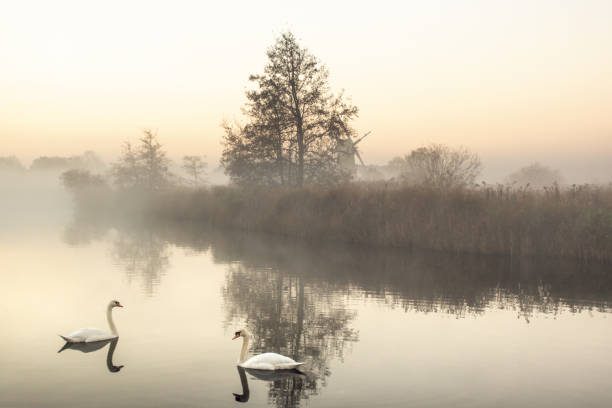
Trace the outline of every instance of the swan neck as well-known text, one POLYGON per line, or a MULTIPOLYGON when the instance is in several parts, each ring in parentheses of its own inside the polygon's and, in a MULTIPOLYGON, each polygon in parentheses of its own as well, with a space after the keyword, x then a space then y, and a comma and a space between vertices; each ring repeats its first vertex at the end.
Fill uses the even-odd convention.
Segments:
POLYGON ((113 321, 112 314, 112 310, 113 308, 110 304, 107 308, 107 318, 108 324, 112 334, 117 335, 118 335, 118 333, 115 325, 113 321))
POLYGON ((246 359, 246 357, 248 349, 249 338, 248 336, 244 336, 243 339, 243 343, 240 355, 239 362, 238 361, 239 364, 243 363, 246 359))

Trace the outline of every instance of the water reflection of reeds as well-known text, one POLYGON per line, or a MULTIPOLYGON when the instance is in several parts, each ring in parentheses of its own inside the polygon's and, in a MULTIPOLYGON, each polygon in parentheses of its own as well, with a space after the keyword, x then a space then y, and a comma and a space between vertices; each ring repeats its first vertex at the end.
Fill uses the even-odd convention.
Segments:
MULTIPOLYGON (((290 376, 269 381, 268 396, 272 404, 281 407, 298 407, 303 400, 319 393, 331 374, 331 361, 342 358, 360 336, 352 327, 356 314, 354 304, 363 300, 379 302, 390 308, 421 313, 442 313, 457 317, 477 316, 493 309, 513 310, 528 323, 534 314, 556 315, 596 310, 609 313, 612 305, 612 275, 607 265, 577 263, 553 258, 541 259, 448 254, 439 252, 308 243, 284 239, 274 236, 208 229, 182 224, 132 224, 115 226, 116 233, 110 234, 112 255, 132 280, 138 278, 149 295, 155 295, 155 289, 169 268, 171 246, 210 254, 214 262, 227 265, 226 279, 222 289, 227 328, 245 324, 254 335, 251 353, 277 352, 307 363, 308 371, 305 376, 290 376)), ((80 227, 77 223, 71 227, 70 240, 73 245, 80 227)), ((106 236, 95 227, 96 236, 106 236)))
MULTIPOLYGON (((479 313, 493 307, 518 310, 522 313, 558 313, 562 311, 577 312, 584 310, 609 311, 612 298, 612 274, 609 265, 580 263, 552 258, 515 258, 500 256, 462 255, 431 251, 363 247, 325 243, 321 244, 307 243, 268 235, 207 229, 189 224, 172 223, 156 224, 134 223, 115 226, 117 233, 113 235, 112 253, 117 263, 123 265, 129 277, 141 276, 144 286, 152 289, 162 278, 169 266, 169 253, 171 245, 197 252, 210 251, 216 263, 237 263, 249 270, 269 270, 284 274, 286 279, 298 277, 330 287, 325 291, 340 289, 354 295, 358 290, 362 296, 380 299, 394 306, 426 312, 479 313)), ((70 244, 79 244, 107 236, 98 224, 94 229, 85 219, 68 227, 70 244)))

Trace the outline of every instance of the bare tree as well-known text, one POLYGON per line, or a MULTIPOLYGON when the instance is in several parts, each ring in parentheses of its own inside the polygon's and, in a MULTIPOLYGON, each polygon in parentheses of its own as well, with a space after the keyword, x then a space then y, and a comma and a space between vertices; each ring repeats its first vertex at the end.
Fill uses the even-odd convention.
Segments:
POLYGON ((113 165, 112 170, 112 175, 114 180, 114 184, 121 188, 139 188, 148 191, 156 191, 161 190, 171 185, 172 175, 168 169, 169 161, 165 153, 162 149, 162 145, 158 142, 156 134, 149 130, 144 130, 144 135, 140 140, 138 150, 135 150, 129 142, 125 143, 123 153, 118 162, 113 165))
MULTIPOLYGON (((462 147, 454 149, 444 145, 438 144, 432 144, 412 151, 410 155, 404 156, 405 165, 400 167, 405 169, 401 176, 406 182, 424 184, 443 189, 457 187, 464 187, 473 183, 481 170, 481 162, 478 156, 474 153, 462 147)), ((395 164, 400 165, 396 158, 395 164)))
POLYGON ((203 161, 202 157, 198 156, 188 156, 183 156, 183 168, 189 176, 189 180, 191 184, 195 187, 200 185, 204 182, 205 168, 207 167, 207 163, 203 161))
POLYGON ((130 142, 125 142, 123 146, 123 151, 121 156, 118 161, 112 165, 111 174, 113 179, 113 183, 118 187, 122 189, 134 188, 138 185, 141 177, 141 171, 137 155, 130 142))
POLYGON ((507 177, 507 183, 516 184, 522 186, 531 186, 537 188, 542 188, 547 186, 551 186, 555 184, 560 184, 563 182, 563 178, 558 170, 555 170, 537 163, 532 164, 521 168, 507 177))
POLYGON ((144 135, 140 140, 141 144, 138 154, 139 159, 142 169, 143 182, 147 190, 152 191, 164 189, 171 184, 170 181, 171 175, 168 168, 169 162, 164 151, 155 134, 150 130, 144 130, 144 135))
POLYGON ((241 183, 257 181, 265 183, 301 186, 305 183, 317 183, 334 181, 343 178, 344 174, 337 162, 335 147, 339 137, 353 133, 348 123, 357 116, 358 109, 344 100, 342 94, 335 96, 330 91, 328 83, 328 71, 308 50, 299 44, 293 34, 288 32, 281 35, 273 46, 267 50, 268 61, 263 74, 250 76, 249 80, 256 85, 257 89, 247 92, 247 103, 244 112, 250 121, 244 126, 233 126, 225 124, 224 150, 222 163, 233 180, 241 183))

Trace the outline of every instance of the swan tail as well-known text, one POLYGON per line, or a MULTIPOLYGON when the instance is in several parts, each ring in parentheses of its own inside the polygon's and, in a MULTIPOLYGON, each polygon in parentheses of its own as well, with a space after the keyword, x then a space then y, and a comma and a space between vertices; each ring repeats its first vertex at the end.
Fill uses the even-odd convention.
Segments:
POLYGON ((62 335, 59 335, 60 337, 68 343, 72 343, 73 341, 73 340, 69 338, 62 335))
POLYGON ((303 370, 305 362, 297 362, 289 371, 293 372, 300 375, 305 376, 307 375, 307 372, 303 370))
POLYGON ((67 341, 58 351, 57 353, 60 353, 66 349, 70 348, 72 344, 71 342, 67 341))

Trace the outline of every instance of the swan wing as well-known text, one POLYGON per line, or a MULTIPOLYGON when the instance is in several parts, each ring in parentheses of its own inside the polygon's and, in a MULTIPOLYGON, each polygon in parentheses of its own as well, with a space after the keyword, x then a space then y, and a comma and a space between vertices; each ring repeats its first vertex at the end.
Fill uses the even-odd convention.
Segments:
POLYGON ((71 342, 75 343, 82 342, 93 342, 107 340, 118 337, 118 336, 100 329, 94 328, 87 328, 85 329, 80 329, 71 333, 66 336, 62 336, 67 342, 71 342))
POLYGON ((288 357, 275 353, 264 353, 259 355, 255 356, 240 364, 241 367, 258 370, 285 370, 295 368, 304 363, 299 363, 288 357))

